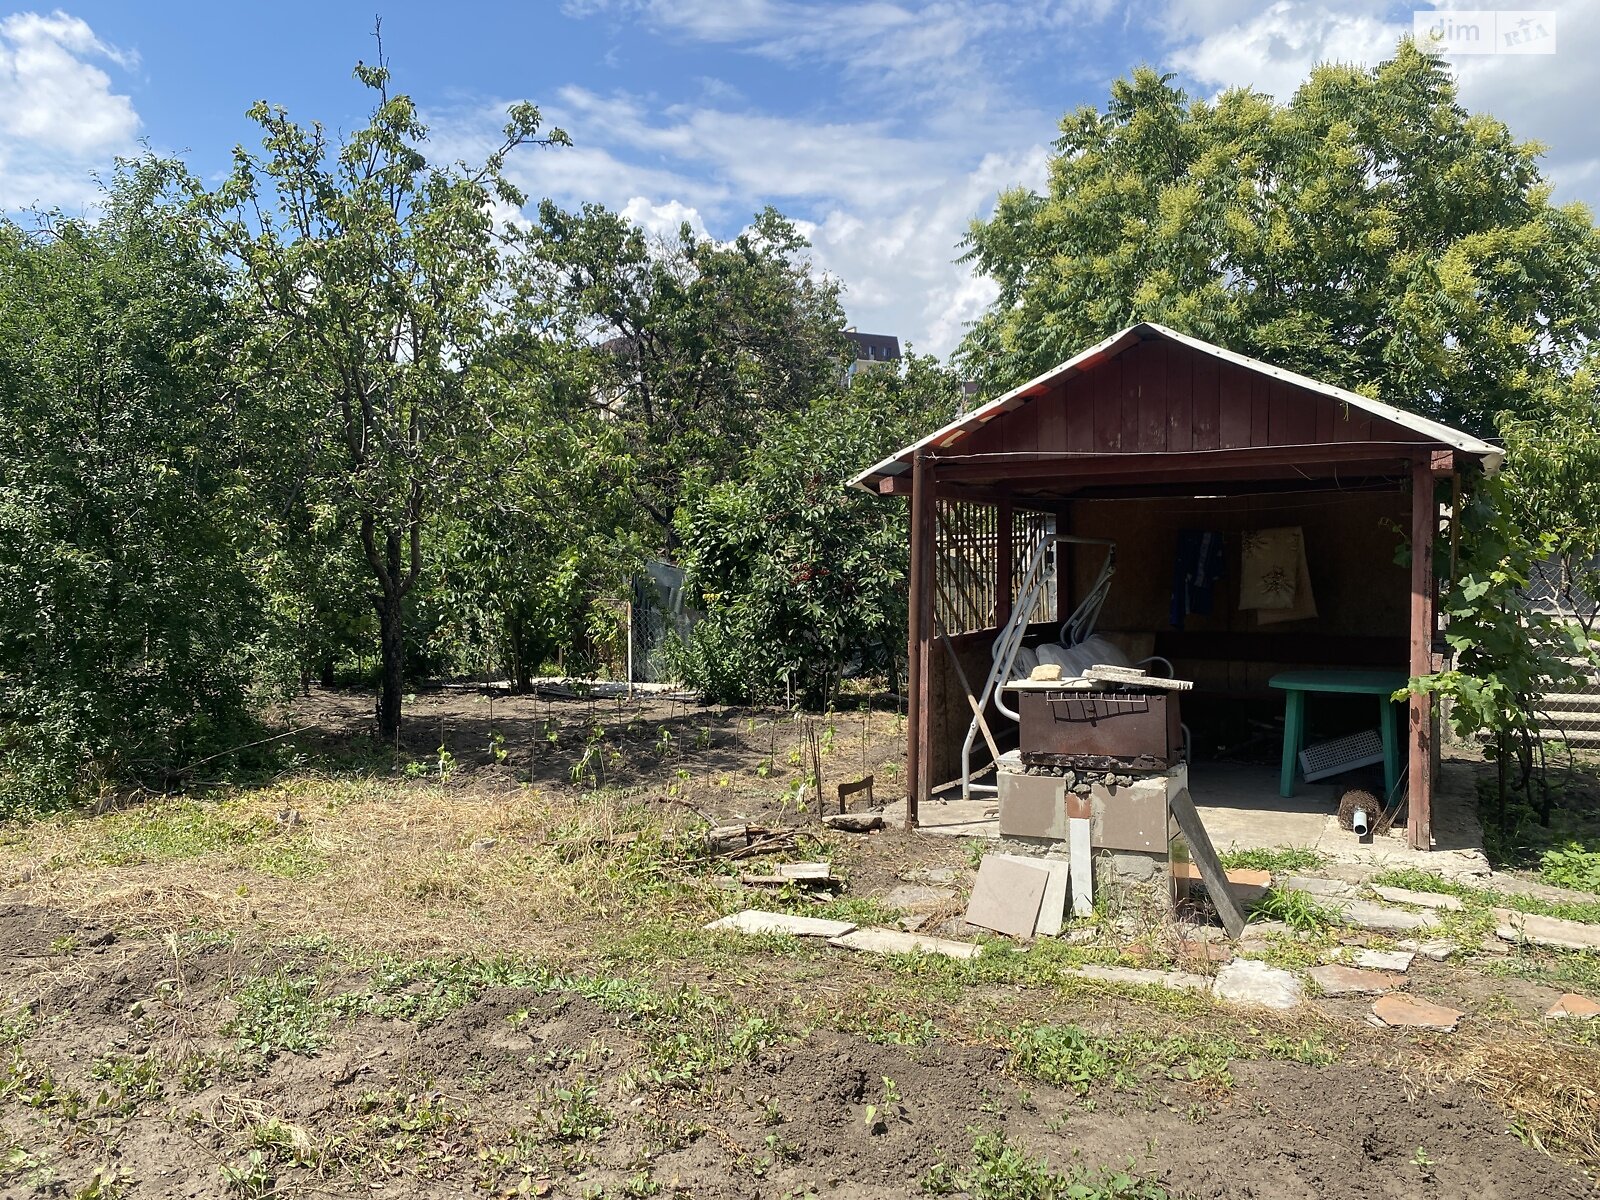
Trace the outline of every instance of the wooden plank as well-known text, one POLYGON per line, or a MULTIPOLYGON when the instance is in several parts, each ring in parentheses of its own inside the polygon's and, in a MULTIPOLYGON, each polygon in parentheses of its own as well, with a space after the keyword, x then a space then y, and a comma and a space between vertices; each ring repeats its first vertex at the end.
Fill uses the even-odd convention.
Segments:
MULTIPOLYGON (((1283 445, 1302 446, 1313 444, 1316 440, 1316 433, 1318 394, 1290 385, 1274 382, 1273 387, 1284 392, 1285 427, 1283 445)), ((1275 419, 1274 426, 1274 438, 1277 439, 1277 424, 1275 419)))
POLYGON ((1207 355, 1194 358, 1192 373, 1193 416, 1192 427, 1192 448, 1198 450, 1216 449, 1221 443, 1220 418, 1220 361, 1207 355))
POLYGON ((1269 380, 1252 372, 1249 379, 1251 414, 1251 427, 1249 444, 1254 447, 1266 447, 1272 445, 1269 380))
MULTIPOLYGON (((1170 344, 1163 341, 1142 343, 1138 371, 1141 378, 1141 389, 1138 410, 1138 428, 1134 448, 1142 452, 1160 452, 1166 449, 1168 410, 1168 389, 1167 366, 1173 351, 1170 344)), ((1129 449, 1125 441, 1123 450, 1129 449)))
POLYGON ((1231 364, 1220 363, 1218 386, 1219 396, 1219 446, 1227 448, 1251 445, 1251 388, 1254 376, 1231 364))
POLYGON ((1183 348, 1174 346, 1166 351, 1166 368, 1164 372, 1166 394, 1167 424, 1165 449, 1169 452, 1186 452, 1194 449, 1194 355, 1183 348))
POLYGON ((1099 452, 1112 452, 1120 450, 1122 437, 1124 390, 1124 366, 1122 356, 1117 356, 1098 370, 1106 382, 1104 388, 1095 398, 1094 415, 1094 440, 1093 449, 1099 452))
POLYGON ((1290 438, 1290 430, 1293 423, 1292 402, 1288 387, 1270 378, 1267 382, 1267 397, 1269 420, 1269 435, 1267 445, 1282 446, 1297 444, 1290 438))
POLYGON ((1335 441, 1334 424, 1335 410, 1338 405, 1336 401, 1326 397, 1318 397, 1314 403, 1315 422, 1314 427, 1314 441, 1319 444, 1325 444, 1335 441))
MULTIPOLYGON (((1087 453, 1095 451, 1095 430, 1096 414, 1102 398, 1110 389, 1115 381, 1111 363, 1105 363, 1075 380, 1068 381, 1056 410, 1060 416, 1059 442, 1052 441, 1048 444, 1052 450, 1087 453)), ((1056 432, 1053 426, 1049 431, 1053 436, 1056 432)))
POLYGON ((1226 874, 1188 791, 1185 787, 1170 799, 1171 810, 1188 844, 1191 860, 1199 869, 1210 897, 1230 937, 1236 939, 1243 935, 1246 922, 1245 916, 1229 886, 1226 874))
POLYGON ((1146 383, 1140 364, 1146 356, 1145 343, 1118 356, 1118 361, 1122 363, 1122 382, 1121 426, 1118 448, 1123 453, 1140 450, 1140 417, 1146 383))
MULTIPOLYGON (((1431 463, 1426 457, 1417 461, 1413 469, 1410 638, 1410 672, 1413 677, 1432 674, 1433 606, 1433 547, 1438 520, 1431 463)), ((1420 850, 1431 850, 1432 748, 1432 697, 1412 692, 1408 704, 1409 726, 1409 803, 1408 834, 1411 847, 1420 850)))

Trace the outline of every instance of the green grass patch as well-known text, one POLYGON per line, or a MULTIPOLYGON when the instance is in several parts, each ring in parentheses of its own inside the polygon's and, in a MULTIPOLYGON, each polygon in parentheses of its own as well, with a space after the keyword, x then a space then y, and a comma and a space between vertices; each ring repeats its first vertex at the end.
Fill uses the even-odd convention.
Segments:
POLYGON ((1169 1200, 1167 1191, 1155 1183, 1135 1176, 1130 1170, 1114 1171, 1074 1166, 1063 1172, 1052 1168, 1046 1158, 1031 1155, 1022 1147, 1010 1142, 1002 1132, 977 1134, 968 1163, 959 1168, 937 1163, 921 1180, 922 1192, 932 1195, 966 1194, 973 1200, 1169 1200))
POLYGON ((1246 1048, 1234 1038, 1201 1031, 1163 1036, 1132 1032, 1110 1036, 1092 1035, 1076 1025, 1025 1025, 1011 1031, 1008 1066, 1016 1073, 1083 1095, 1106 1079, 1121 1090, 1135 1089, 1152 1069, 1172 1078, 1204 1083, 1224 1090, 1232 1085, 1229 1061, 1247 1054, 1246 1048))
POLYGON ((1253 918, 1281 921, 1294 931, 1320 934, 1343 923, 1337 910, 1320 902, 1310 894, 1299 889, 1272 887, 1255 903, 1251 914, 1253 918))
POLYGON ((1230 850, 1219 855, 1224 868, 1265 870, 1275 875, 1302 872, 1319 868, 1328 861, 1327 856, 1309 847, 1275 847, 1237 850, 1230 850))
POLYGON ((1600 994, 1600 956, 1591 953, 1536 949, 1523 946, 1511 954, 1496 958, 1486 957, 1474 964, 1486 975, 1516 978, 1591 995, 1600 994))
POLYGON ((329 1026, 336 1009, 330 998, 320 994, 320 980, 312 973, 296 973, 284 967, 269 975, 259 976, 244 983, 233 996, 237 1009, 235 1015, 222 1029, 226 1035, 237 1037, 240 1051, 269 1058, 281 1053, 309 1055, 325 1046, 330 1039, 329 1026))
POLYGON ((122 866, 187 860, 257 842, 275 832, 275 823, 263 815, 243 812, 227 801, 203 801, 183 799, 143 805, 98 817, 77 819, 72 822, 83 834, 78 854, 71 861, 51 863, 55 867, 74 865, 122 866))
POLYGON ((1384 872, 1370 880, 1372 884, 1406 888, 1412 890, 1452 895, 1462 900, 1466 906, 1482 909, 1498 907, 1529 913, 1592 923, 1600 923, 1600 897, 1593 901, 1551 901, 1538 897, 1504 892, 1463 883, 1415 868, 1400 868, 1384 872))
POLYGON ((1539 871, 1541 878, 1552 885, 1600 894, 1600 850, 1594 849, 1588 844, 1572 841, 1561 847, 1547 851, 1541 856, 1539 871))

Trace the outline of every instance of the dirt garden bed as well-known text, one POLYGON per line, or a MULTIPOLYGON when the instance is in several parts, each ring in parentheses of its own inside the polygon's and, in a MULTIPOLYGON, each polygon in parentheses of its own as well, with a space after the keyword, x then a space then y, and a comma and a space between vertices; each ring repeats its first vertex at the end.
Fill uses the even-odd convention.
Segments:
MULTIPOLYGON (((795 804, 803 725, 782 714, 699 708, 669 701, 497 700, 446 694, 419 697, 400 749, 363 745, 364 699, 322 694, 300 710, 299 758, 266 785, 8 831, 1 849, 0 1194, 7 1196, 533 1195, 1129 1197, 1559 1197, 1591 1194, 1581 1133, 1600 1080, 1590 1026, 1543 1019, 1552 997, 1596 981, 1593 957, 1509 946, 1416 963, 1408 989, 1469 1013, 1454 1035, 1372 1028, 1365 1000, 1313 1000, 1286 1014, 1227 1006, 1202 993, 1104 983, 1074 973, 1084 963, 1197 966, 1165 930, 1092 922, 1026 949, 994 941, 971 962, 851 954, 808 939, 716 935, 702 925, 748 905, 896 925, 895 888, 932 882, 961 896, 973 858, 958 839, 824 833, 795 804), (739 888, 736 865, 696 850, 702 815, 797 825, 796 857, 827 857, 847 886, 833 898, 739 888), (573 768, 599 744, 607 783, 573 768)), ((901 744, 892 713, 815 719, 830 778, 855 778, 862 762, 892 785, 901 744)), ((1312 928, 1270 936, 1250 952, 1293 967, 1342 942, 1387 946, 1384 937, 1312 928)))

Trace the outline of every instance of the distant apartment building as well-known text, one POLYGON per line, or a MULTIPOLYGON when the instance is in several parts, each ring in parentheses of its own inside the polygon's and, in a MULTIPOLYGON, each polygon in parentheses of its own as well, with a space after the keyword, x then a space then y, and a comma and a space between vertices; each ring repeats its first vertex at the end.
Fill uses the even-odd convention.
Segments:
POLYGON ((862 333, 852 326, 843 331, 845 336, 854 348, 854 358, 846 370, 847 378, 853 377, 858 371, 869 367, 896 364, 902 358, 898 337, 893 335, 862 333))

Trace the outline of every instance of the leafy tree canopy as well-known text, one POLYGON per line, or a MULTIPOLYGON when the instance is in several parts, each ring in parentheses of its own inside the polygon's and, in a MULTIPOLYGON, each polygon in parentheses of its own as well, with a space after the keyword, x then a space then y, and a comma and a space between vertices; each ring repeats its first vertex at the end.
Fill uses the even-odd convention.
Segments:
POLYGON ((814 274, 800 252, 808 245, 791 223, 769 207, 729 243, 698 237, 686 223, 674 238, 652 239, 641 228, 598 205, 586 205, 575 215, 545 202, 524 279, 526 301, 549 316, 564 336, 589 349, 591 388, 572 399, 604 420, 615 438, 613 470, 665 545, 671 546, 674 517, 688 477, 701 468, 723 468, 750 447, 768 414, 802 412, 817 396, 838 387, 847 357, 837 282, 814 274))
POLYGON ((957 357, 991 394, 1040 372, 1133 321, 1149 319, 1480 433, 1491 432, 1497 413, 1522 407, 1543 383, 1568 373, 1600 328, 1600 235, 1582 206, 1554 207, 1538 166, 1540 146, 1516 140, 1501 121, 1463 109, 1445 68, 1408 39, 1378 68, 1320 65, 1286 105, 1248 89, 1232 89, 1213 101, 1191 99, 1166 77, 1144 68, 1115 84, 1105 109, 1082 108, 1064 118, 1045 193, 1004 193, 992 218, 973 224, 966 257, 999 287, 998 300, 964 340, 957 357))
POLYGON ((166 787, 200 757, 239 741, 265 633, 249 533, 257 524, 239 437, 240 396, 232 387, 228 362, 242 331, 227 304, 227 271, 205 245, 198 225, 170 201, 185 176, 177 164, 146 158, 120 167, 107 190, 103 220, 91 223, 47 213, 30 226, 0 221, 0 816, 112 786, 166 787))
POLYGON ((894 673, 903 650, 908 574, 908 529, 906 508, 845 485, 860 468, 947 421, 959 410, 962 389, 956 377, 929 358, 910 355, 899 370, 881 367, 858 373, 847 390, 820 398, 803 412, 772 418, 739 467, 703 489, 694 489, 678 520, 689 587, 705 614, 680 657, 685 679, 724 702, 779 700, 791 694, 814 708, 827 705, 848 668, 894 673))

